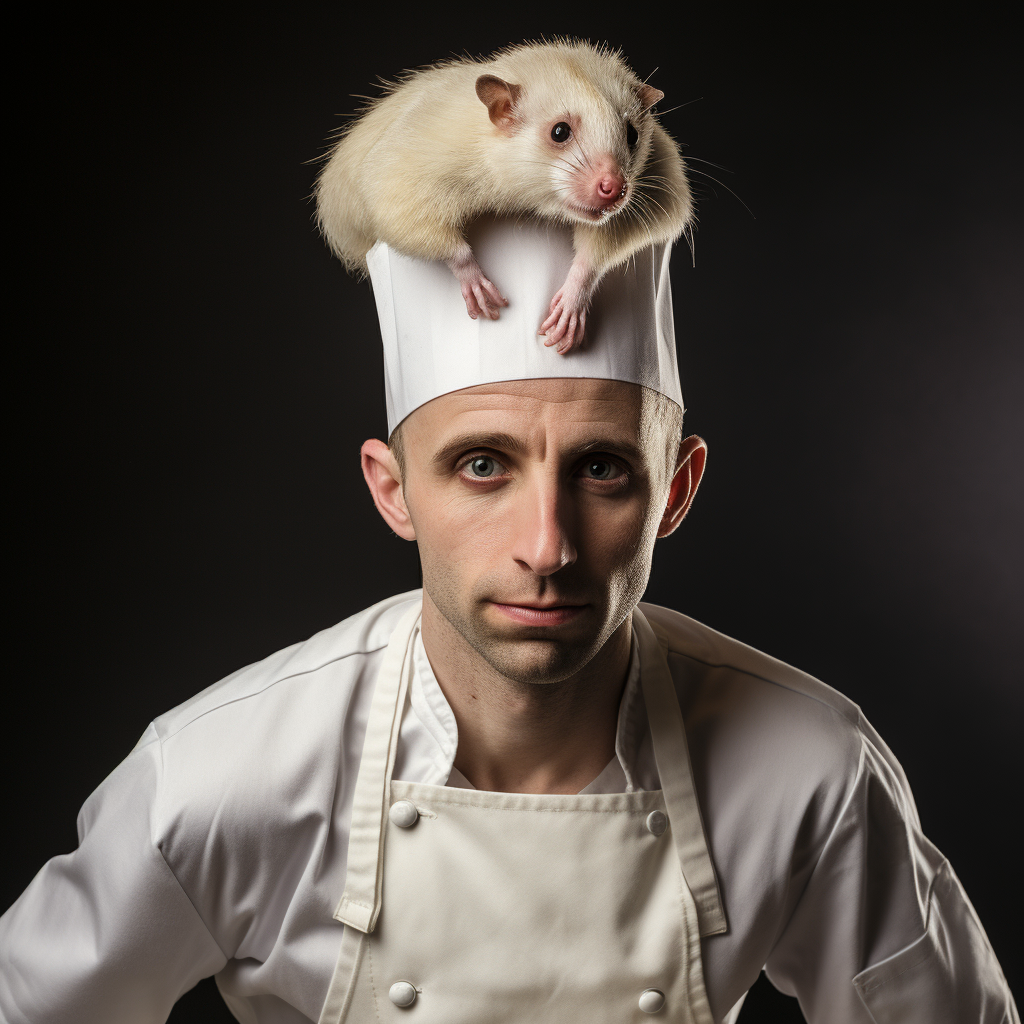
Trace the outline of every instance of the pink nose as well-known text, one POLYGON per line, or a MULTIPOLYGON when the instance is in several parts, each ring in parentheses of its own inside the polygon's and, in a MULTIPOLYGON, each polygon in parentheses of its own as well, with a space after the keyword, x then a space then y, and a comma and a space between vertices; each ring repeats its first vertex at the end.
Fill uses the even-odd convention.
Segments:
POLYGON ((620 197, 625 185, 625 180, 620 174, 607 173, 596 184, 596 198, 601 206, 612 205, 620 197))

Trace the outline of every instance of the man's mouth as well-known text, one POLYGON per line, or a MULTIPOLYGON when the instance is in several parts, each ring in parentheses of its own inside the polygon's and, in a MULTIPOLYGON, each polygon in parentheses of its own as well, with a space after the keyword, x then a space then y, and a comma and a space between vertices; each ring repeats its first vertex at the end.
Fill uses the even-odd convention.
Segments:
POLYGON ((577 617, 585 608, 586 604, 578 604, 543 602, 529 602, 507 603, 496 601, 491 601, 492 606, 509 619, 520 624, 538 626, 555 626, 565 624, 577 617))

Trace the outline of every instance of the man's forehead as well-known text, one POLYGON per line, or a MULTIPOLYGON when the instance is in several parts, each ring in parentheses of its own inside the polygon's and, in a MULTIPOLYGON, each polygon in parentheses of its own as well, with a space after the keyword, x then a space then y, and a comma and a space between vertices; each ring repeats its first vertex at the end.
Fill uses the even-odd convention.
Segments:
POLYGON ((406 420, 410 432, 425 430, 433 434, 464 429, 469 423, 499 429, 517 422, 522 427, 542 420, 556 420, 566 428, 600 424, 633 432, 638 431, 646 409, 661 396, 632 382, 592 378, 544 378, 491 383, 467 388, 440 396, 414 411, 406 420))

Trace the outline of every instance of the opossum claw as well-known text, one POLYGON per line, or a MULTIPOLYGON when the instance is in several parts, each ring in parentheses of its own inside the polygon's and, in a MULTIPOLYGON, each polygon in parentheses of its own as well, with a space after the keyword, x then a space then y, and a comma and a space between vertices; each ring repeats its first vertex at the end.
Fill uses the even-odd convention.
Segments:
POLYGON ((563 296, 564 287, 556 293, 551 302, 548 315, 538 331, 538 336, 546 336, 544 343, 546 347, 557 346, 556 351, 560 354, 565 354, 582 343, 585 331, 587 308, 585 304, 575 304, 563 296))
POLYGON ((559 354, 563 355, 582 344, 585 331, 586 317, 586 308, 578 313, 572 313, 564 341, 556 350, 559 354))
POLYGON ((474 319, 481 316, 493 320, 498 319, 500 308, 508 305, 508 301, 483 274, 478 265, 455 272, 461 283, 461 290, 469 316, 474 319))
MULTIPOLYGON (((549 310, 548 315, 541 325, 538 332, 538 336, 544 336, 559 320, 561 313, 561 300, 564 289, 564 285, 555 295, 549 305, 549 310)), ((545 344, 554 344, 550 341, 545 344)))

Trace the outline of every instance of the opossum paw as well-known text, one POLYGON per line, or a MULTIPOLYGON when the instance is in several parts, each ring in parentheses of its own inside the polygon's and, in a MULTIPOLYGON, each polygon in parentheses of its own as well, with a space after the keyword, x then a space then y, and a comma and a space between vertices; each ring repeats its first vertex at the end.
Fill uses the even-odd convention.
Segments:
POLYGON ((577 305, 563 298, 563 288, 553 298, 549 308, 549 312, 538 332, 538 336, 546 336, 544 343, 546 347, 556 346, 556 351, 563 355, 582 344, 585 331, 587 312, 587 305, 577 305))
POLYGON ((507 306, 508 302, 493 284, 481 273, 462 279, 461 290, 469 316, 474 319, 481 317, 493 320, 498 319, 500 308, 507 306))

